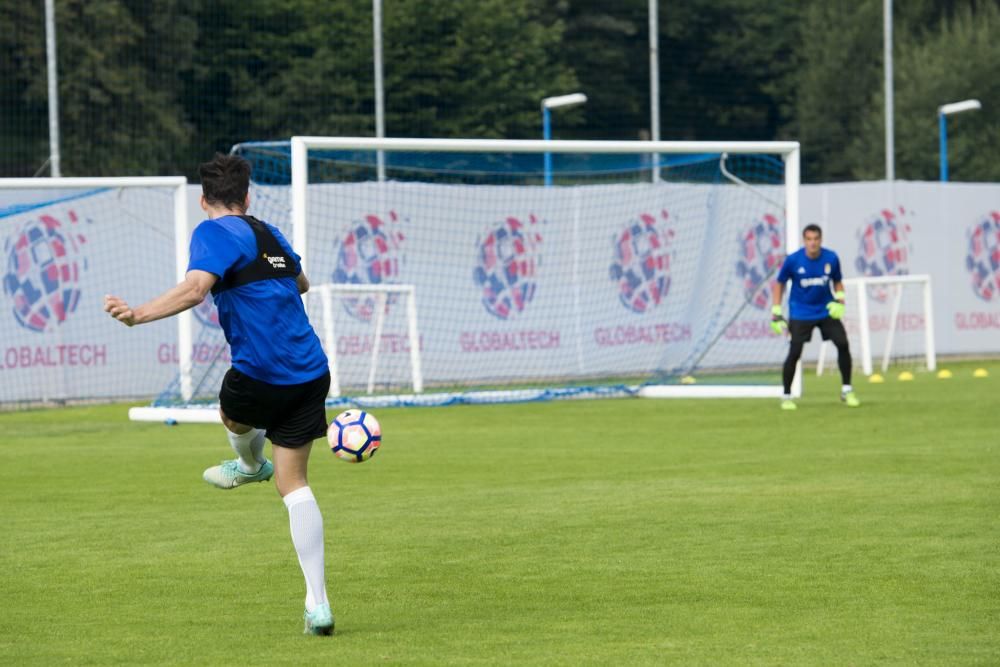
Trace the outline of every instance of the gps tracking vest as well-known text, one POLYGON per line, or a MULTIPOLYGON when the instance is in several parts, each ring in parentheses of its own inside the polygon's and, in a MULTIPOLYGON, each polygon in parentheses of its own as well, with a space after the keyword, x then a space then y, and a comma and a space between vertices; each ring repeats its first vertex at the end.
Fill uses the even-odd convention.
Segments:
POLYGON ((288 256, 277 240, 264 224, 252 216, 236 215, 251 227, 256 239, 257 253, 254 260, 244 267, 236 271, 228 270, 221 280, 217 281, 211 290, 213 296, 230 289, 246 284, 263 280, 285 278, 294 278, 300 273, 293 258, 288 256))

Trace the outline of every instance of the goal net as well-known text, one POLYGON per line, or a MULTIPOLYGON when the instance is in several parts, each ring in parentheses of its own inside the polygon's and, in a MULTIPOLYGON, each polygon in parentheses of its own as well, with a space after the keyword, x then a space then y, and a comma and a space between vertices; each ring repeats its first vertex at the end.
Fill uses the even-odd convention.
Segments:
POLYGON ((153 297, 175 281, 178 274, 176 240, 182 236, 181 254, 186 257, 186 179, 177 178, 68 178, 0 179, 0 235, 3 246, 0 334, 0 409, 34 405, 98 400, 145 399, 156 394, 177 370, 177 325, 164 322, 129 330, 102 311, 104 294, 120 295, 136 304, 153 297))
MULTIPOLYGON (((929 275, 901 275, 854 278, 844 279, 847 307, 843 321, 848 334, 854 366, 866 376, 881 376, 890 372, 903 372, 932 371, 936 369, 936 356, 934 339, 931 279, 929 275)), ((816 370, 821 375, 830 353, 835 361, 836 352, 832 345, 822 344, 816 370)))
MULTIPOLYGON (((422 388, 415 383, 405 297, 388 293, 384 301, 345 293, 334 308, 334 339, 325 338, 318 294, 306 297, 310 318, 338 370, 341 393, 329 402, 403 405, 615 395, 778 396, 786 342, 770 334, 767 294, 791 240, 798 239, 798 145, 794 143, 598 142, 385 139, 296 137, 290 142, 250 143, 233 148, 253 163, 251 213, 277 226, 289 237, 312 284, 413 287, 422 388), (373 372, 370 352, 379 349, 373 372)), ((193 375, 188 399, 179 383, 160 398, 160 406, 213 401, 227 360, 222 356, 212 374, 193 375)))

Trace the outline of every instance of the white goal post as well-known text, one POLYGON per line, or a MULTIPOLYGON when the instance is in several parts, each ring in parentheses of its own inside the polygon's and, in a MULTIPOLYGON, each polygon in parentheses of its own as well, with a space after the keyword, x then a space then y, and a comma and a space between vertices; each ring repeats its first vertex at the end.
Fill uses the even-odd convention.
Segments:
MULTIPOLYGON (((926 274, 849 278, 844 280, 848 311, 845 318, 853 353, 857 354, 863 374, 870 377, 875 371, 874 359, 880 354, 879 372, 885 373, 894 359, 899 357, 898 347, 901 335, 901 323, 905 323, 920 336, 918 346, 911 353, 921 358, 928 372, 936 370, 936 360, 932 287, 931 276, 926 274), (872 324, 874 319, 880 326, 878 340, 874 341, 872 324), (919 298, 903 299, 907 292, 919 291, 919 298), (904 313, 904 302, 919 312, 904 313), (879 290, 880 301, 872 297, 872 290, 879 290), (857 352, 852 348, 856 342, 857 352)), ((817 366, 817 375, 823 374, 829 344, 821 343, 817 366)))

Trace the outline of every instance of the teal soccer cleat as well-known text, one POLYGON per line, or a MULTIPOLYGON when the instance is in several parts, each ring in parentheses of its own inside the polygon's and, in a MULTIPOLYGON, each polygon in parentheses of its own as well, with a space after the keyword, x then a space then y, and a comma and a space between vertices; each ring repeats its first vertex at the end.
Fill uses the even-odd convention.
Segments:
POLYGON ((256 474, 247 474, 240 471, 238 467, 238 458, 233 460, 223 461, 221 465, 208 468, 203 472, 203 479, 208 483, 222 489, 231 489, 244 484, 267 481, 273 476, 274 468, 270 461, 266 460, 256 474))
POLYGON ((332 636, 334 629, 334 619, 328 602, 317 606, 312 612, 305 611, 304 616, 305 625, 304 629, 304 634, 332 636))

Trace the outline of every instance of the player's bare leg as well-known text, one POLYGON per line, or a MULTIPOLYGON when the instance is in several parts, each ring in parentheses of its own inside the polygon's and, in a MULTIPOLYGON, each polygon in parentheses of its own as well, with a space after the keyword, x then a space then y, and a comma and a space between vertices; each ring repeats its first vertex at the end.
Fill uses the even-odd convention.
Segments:
POLYGON ((274 442, 273 452, 276 487, 288 510, 292 539, 306 583, 305 614, 305 634, 328 635, 333 633, 334 623, 325 588, 325 565, 323 521, 318 505, 308 484, 307 475, 308 460, 311 449, 311 443, 296 448, 286 447, 274 442))

